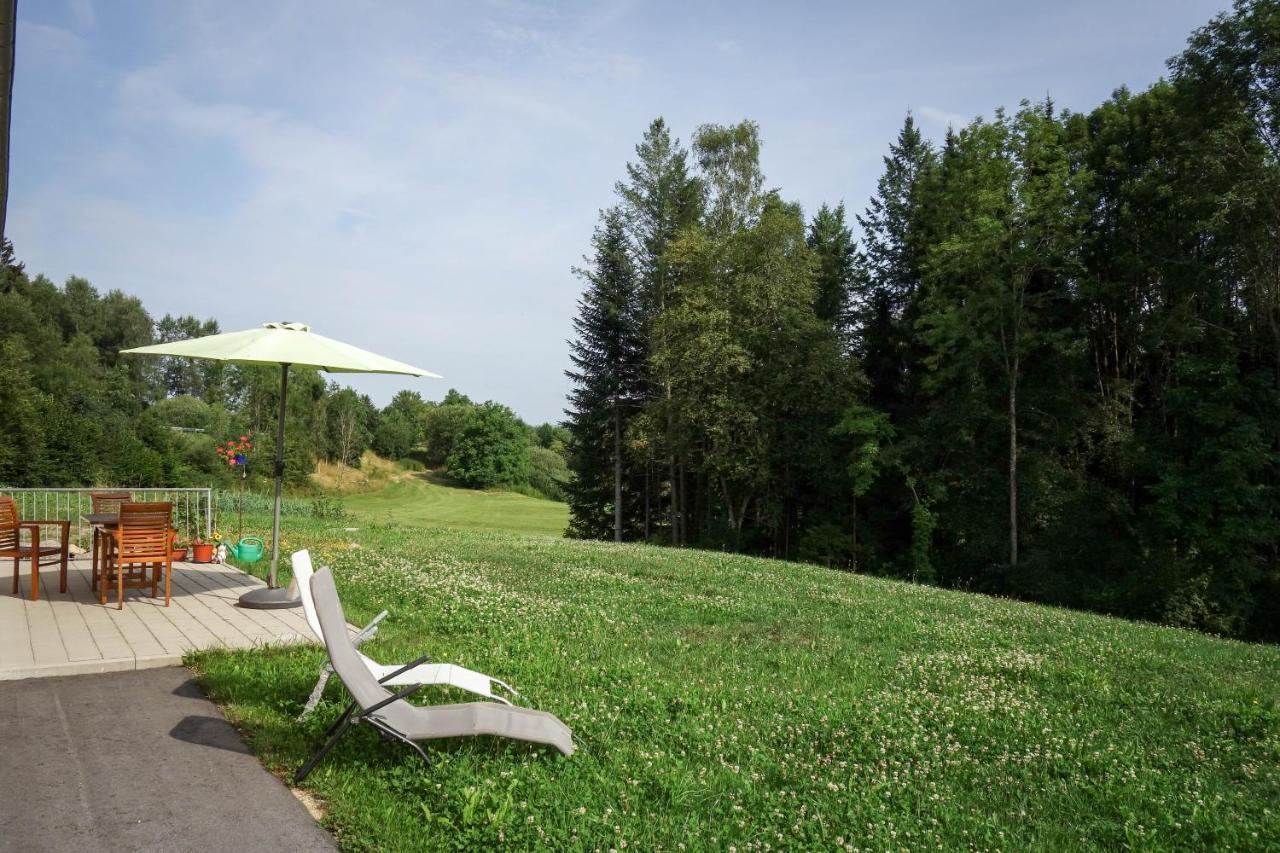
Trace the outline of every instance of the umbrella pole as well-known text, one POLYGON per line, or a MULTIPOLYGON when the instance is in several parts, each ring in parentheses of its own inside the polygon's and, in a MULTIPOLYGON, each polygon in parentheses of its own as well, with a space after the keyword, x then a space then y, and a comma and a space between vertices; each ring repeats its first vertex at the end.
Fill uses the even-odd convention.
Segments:
POLYGON ((275 609, 301 606, 301 598, 291 590, 277 588, 277 572, 279 559, 280 525, 282 494, 282 482, 284 470, 284 437, 289 363, 281 363, 281 395, 276 437, 274 480, 274 501, 272 539, 272 556, 269 575, 268 588, 254 590, 244 594, 239 600, 241 606, 257 609, 275 609))
POLYGON ((280 404, 276 435, 274 478, 274 506, 273 510, 272 551, 268 586, 273 589, 277 587, 277 573, 279 558, 280 524, 282 496, 282 482, 285 465, 284 458, 284 441, 289 363, 283 363, 281 367, 281 375, 280 404))

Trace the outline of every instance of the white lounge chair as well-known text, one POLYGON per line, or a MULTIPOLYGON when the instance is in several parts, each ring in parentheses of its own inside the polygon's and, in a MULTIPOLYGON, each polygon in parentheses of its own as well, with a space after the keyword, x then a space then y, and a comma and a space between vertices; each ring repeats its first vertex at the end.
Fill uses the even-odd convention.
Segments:
POLYGON ((296 772, 294 782, 299 785, 352 725, 367 724, 384 736, 409 745, 429 764, 431 759, 415 741, 462 736, 493 735, 552 746, 565 755, 572 755, 575 749, 570 729, 554 715, 542 711, 490 702, 475 702, 426 707, 413 705, 403 700, 420 686, 409 687, 392 694, 383 685, 398 674, 421 664, 423 658, 380 680, 373 676, 348 635, 346 623, 330 570, 323 568, 311 578, 309 589, 315 605, 323 638, 334 670, 354 700, 326 733, 324 743, 296 772))
MULTIPOLYGON (((455 687, 503 704, 512 705, 510 700, 495 692, 495 686, 517 698, 521 694, 503 681, 458 665, 421 662, 409 669, 396 665, 383 665, 357 651, 359 657, 376 680, 385 680, 390 686, 413 685, 446 685, 455 687)), ((292 554, 292 568, 308 625, 319 640, 324 641, 315 603, 311 591, 311 582, 314 572, 309 552, 303 549, 292 554)), ((329 678, 333 671, 331 664, 326 664, 321 671, 318 680, 298 720, 302 720, 312 712, 318 704, 329 678)), ((380 613, 353 638, 353 647, 376 635, 379 623, 387 614, 385 610, 380 613)))

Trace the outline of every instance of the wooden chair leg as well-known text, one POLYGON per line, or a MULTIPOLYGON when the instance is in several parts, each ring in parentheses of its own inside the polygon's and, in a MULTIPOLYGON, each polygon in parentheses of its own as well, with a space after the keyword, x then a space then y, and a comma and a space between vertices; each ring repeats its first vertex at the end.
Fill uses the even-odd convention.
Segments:
POLYGON ((64 540, 62 544, 62 548, 60 566, 60 594, 67 594, 68 584, 67 576, 68 570, 69 554, 68 543, 64 540))
POLYGON ((33 602, 39 600, 39 557, 37 548, 37 552, 33 554, 31 561, 31 594, 30 598, 33 602))
POLYGON ((116 572, 117 586, 117 610, 123 610, 123 602, 124 586, 123 582, 124 574, 124 567, 117 562, 116 572))
POLYGON ((166 558, 165 563, 165 605, 167 608, 170 604, 171 594, 171 584, 172 562, 171 558, 166 558))
POLYGON ((98 590, 99 578, 99 560, 100 554, 99 533, 98 528, 93 527, 91 537, 91 589, 96 592, 98 590))

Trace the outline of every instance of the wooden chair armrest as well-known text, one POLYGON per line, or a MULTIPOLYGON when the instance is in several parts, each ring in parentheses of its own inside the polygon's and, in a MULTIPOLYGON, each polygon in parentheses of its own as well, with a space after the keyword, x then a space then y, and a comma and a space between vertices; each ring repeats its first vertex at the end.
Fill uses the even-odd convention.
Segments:
POLYGON ((46 526, 59 526, 68 531, 71 523, 69 520, 49 519, 44 520, 27 520, 20 522, 19 527, 46 526))
POLYGON ((38 548, 41 538, 40 531, 43 526, 59 526, 62 530, 60 542, 65 545, 69 538, 69 532, 70 522, 63 520, 28 520, 19 522, 18 526, 20 530, 25 529, 31 531, 32 545, 38 548))

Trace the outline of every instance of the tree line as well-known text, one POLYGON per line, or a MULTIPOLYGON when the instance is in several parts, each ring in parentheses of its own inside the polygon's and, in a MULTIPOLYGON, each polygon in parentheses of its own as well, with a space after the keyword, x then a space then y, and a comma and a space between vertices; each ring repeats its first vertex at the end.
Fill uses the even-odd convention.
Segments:
MULTIPOLYGON (((7 240, 0 251, 0 487, 133 486, 231 486, 238 475, 214 450, 227 440, 252 435, 254 445, 247 471, 250 487, 262 487, 270 480, 279 397, 279 369, 177 358, 120 357, 121 349, 219 333, 217 320, 167 315, 155 321, 138 299, 115 290, 102 295, 84 278, 71 277, 61 288, 43 276, 29 277, 7 240)), ((315 369, 292 367, 286 404, 285 479, 293 491, 307 490, 319 460, 358 468, 367 450, 411 467, 439 469, 461 484, 476 488, 513 488, 533 495, 563 499, 569 474, 564 456, 567 431, 555 425, 530 426, 497 402, 476 403, 452 389, 439 404, 406 389, 380 410, 368 396, 328 381, 315 369)))
POLYGON ((1122 88, 1089 113, 1059 110, 1049 98, 950 130, 938 144, 924 137, 909 114, 888 152, 875 194, 852 220, 843 204, 821 206, 810 218, 766 182, 759 165, 760 133, 754 122, 700 126, 684 148, 661 118, 650 124, 593 235, 571 349, 569 409, 572 535, 738 550, 1113 613, 1247 637, 1280 637, 1280 568, 1277 523, 1280 425, 1280 3, 1242 1, 1193 34, 1164 79, 1138 94, 1122 88))

